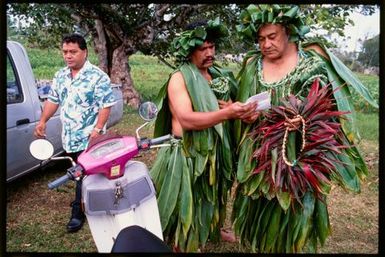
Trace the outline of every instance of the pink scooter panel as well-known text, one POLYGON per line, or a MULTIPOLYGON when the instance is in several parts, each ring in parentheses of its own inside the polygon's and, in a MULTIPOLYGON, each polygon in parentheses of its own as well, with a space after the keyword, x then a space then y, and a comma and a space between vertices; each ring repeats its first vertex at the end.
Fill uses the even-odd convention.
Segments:
POLYGON ((84 169, 84 175, 87 175, 101 173, 105 175, 109 179, 113 179, 121 176, 124 174, 126 162, 131 159, 138 154, 138 147, 137 142, 135 137, 129 136, 123 136, 121 137, 108 138, 91 146, 78 157, 78 162, 84 169))

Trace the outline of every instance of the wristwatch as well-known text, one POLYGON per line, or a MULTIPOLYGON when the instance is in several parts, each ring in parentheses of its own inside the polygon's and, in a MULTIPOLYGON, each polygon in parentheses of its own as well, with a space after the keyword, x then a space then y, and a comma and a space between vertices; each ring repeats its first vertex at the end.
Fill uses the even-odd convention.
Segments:
POLYGON ((98 128, 94 127, 93 130, 97 132, 98 134, 102 135, 104 133, 103 129, 98 128))

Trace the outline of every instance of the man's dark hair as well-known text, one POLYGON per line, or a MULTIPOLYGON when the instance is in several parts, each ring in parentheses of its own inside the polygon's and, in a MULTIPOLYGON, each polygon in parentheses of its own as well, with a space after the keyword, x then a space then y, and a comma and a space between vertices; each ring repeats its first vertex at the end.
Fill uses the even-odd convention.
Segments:
POLYGON ((73 33, 75 34, 68 34, 63 36, 62 40, 62 44, 67 43, 76 43, 78 44, 80 49, 83 50, 87 50, 87 45, 85 40, 84 37, 79 34, 73 33))
POLYGON ((207 24, 207 20, 199 20, 192 22, 186 25, 185 30, 192 30, 200 26, 206 27, 208 23, 207 24))

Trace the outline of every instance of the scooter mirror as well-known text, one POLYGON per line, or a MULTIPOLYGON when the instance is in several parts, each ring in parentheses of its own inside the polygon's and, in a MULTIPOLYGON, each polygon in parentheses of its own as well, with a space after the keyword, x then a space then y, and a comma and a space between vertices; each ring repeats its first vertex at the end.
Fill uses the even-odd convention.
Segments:
POLYGON ((45 139, 37 139, 31 142, 29 150, 33 157, 39 160, 46 160, 53 156, 54 150, 52 143, 45 139))
POLYGON ((152 102, 144 102, 139 106, 139 110, 138 111, 141 118, 146 121, 151 121, 156 118, 158 111, 157 106, 152 102))

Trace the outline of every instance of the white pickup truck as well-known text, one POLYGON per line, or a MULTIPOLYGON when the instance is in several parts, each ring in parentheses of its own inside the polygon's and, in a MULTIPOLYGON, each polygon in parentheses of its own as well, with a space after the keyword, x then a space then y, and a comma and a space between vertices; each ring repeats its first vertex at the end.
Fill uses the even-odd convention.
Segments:
MULTIPOLYGON (((7 171, 6 180, 9 182, 27 173, 36 169, 40 166, 40 161, 33 158, 29 151, 29 145, 35 138, 33 134, 34 129, 41 116, 42 108, 46 98, 43 94, 38 94, 38 89, 26 50, 20 43, 12 41, 7 41, 7 81, 6 89, 7 95, 7 110, 6 114, 7 124, 7 171)), ((47 138, 54 146, 56 156, 63 152, 61 140, 61 133, 60 110, 58 110, 52 118, 48 121, 46 130, 47 138)), ((119 122, 123 114, 123 102, 121 88, 117 85, 113 85, 113 91, 117 102, 112 108, 110 116, 106 126, 109 127, 119 122)))

